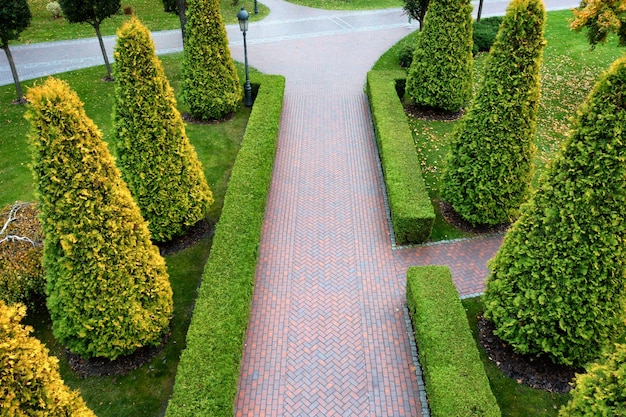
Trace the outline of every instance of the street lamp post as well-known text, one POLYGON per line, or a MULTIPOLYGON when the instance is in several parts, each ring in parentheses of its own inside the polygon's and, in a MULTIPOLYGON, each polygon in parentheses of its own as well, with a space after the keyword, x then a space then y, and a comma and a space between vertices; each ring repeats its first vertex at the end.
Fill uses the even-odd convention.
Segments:
POLYGON ((258 4, 257 0, 254 0, 254 13, 256 16, 259 12, 258 8, 258 4))
POLYGON ((248 29, 248 21, 249 15, 243 6, 237 15, 240 28, 243 34, 244 49, 245 67, 245 76, 246 78, 244 86, 244 104, 248 107, 252 107, 252 99, 251 92, 252 90, 249 78, 248 62, 247 53, 246 33, 248 29))

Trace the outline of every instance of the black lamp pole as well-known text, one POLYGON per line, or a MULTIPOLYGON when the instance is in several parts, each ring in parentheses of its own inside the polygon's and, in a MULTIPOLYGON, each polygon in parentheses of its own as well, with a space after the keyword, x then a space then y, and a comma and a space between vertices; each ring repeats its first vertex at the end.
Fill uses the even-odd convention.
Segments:
POLYGON ((252 90, 249 78, 248 61, 247 54, 246 33, 248 29, 248 21, 249 15, 243 6, 237 15, 239 23, 240 28, 243 33, 244 48, 245 68, 245 76, 246 78, 244 86, 244 104, 248 107, 252 107, 252 99, 251 92, 252 90))
POLYGON ((258 7, 258 3, 257 0, 254 0, 254 13, 255 15, 259 13, 258 7))

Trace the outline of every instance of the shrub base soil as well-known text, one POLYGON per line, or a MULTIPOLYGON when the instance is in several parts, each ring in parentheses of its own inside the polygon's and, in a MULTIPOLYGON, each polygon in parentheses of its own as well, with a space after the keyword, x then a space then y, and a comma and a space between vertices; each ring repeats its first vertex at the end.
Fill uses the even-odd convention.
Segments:
POLYGON ((555 364, 547 357, 519 354, 514 352, 512 347, 493 334, 494 324, 479 314, 478 319, 478 333, 480 342, 491 361, 495 363, 502 372, 510 378, 530 387, 556 393, 566 393, 570 391, 572 381, 576 373, 584 373, 584 369, 555 364))

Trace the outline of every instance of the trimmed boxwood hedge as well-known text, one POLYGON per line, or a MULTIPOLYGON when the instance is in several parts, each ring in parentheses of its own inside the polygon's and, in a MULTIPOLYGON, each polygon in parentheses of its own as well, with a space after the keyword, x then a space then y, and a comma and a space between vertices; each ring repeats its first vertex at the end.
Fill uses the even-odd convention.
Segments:
POLYGON ((420 359, 432 417, 467 416, 500 416, 501 412, 492 392, 463 308, 448 268, 444 266, 426 266, 424 267, 410 267, 407 272, 406 299, 412 318, 416 341, 419 349, 420 359))
POLYGON ((181 356, 172 397, 166 412, 167 417, 190 416, 233 416, 242 354, 246 331, 250 315, 256 266, 267 197, 269 191, 279 128, 285 80, 282 76, 262 76, 259 90, 233 170, 225 198, 223 211, 216 229, 210 256, 206 265, 193 316, 187 335, 187 345, 181 356))
POLYGON ((369 71, 367 78, 367 92, 369 96, 379 153, 384 173, 393 227, 397 244, 401 244, 425 242, 429 239, 435 214, 421 170, 412 135, 401 103, 396 90, 397 83, 407 77, 403 71, 369 71))

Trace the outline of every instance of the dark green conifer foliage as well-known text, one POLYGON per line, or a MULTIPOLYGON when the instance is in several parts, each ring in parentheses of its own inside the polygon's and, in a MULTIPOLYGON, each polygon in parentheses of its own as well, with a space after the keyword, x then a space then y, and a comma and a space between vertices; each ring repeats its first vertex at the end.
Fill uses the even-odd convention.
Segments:
POLYGON ((471 3, 467 0, 432 0, 429 4, 424 23, 424 27, 418 39, 411 66, 408 72, 406 88, 409 96, 414 100, 417 105, 429 107, 448 112, 456 112, 468 105, 471 99, 472 93, 473 60, 472 53, 472 30, 471 3))
POLYGON ((132 18, 118 32, 117 46, 114 53, 115 59, 114 72, 116 85, 113 116, 114 122, 114 140, 118 155, 117 164, 150 229, 153 240, 160 242, 169 241, 203 218, 213 199, 201 166, 194 149, 187 137, 183 121, 177 109, 174 94, 155 51, 148 29, 136 18, 132 18))
POLYGON ((219 0, 188 0, 185 47, 183 55, 182 68, 182 86, 183 98, 189 109, 190 114, 195 118, 201 120, 221 119, 228 116, 236 110, 242 98, 242 91, 237 73, 230 52, 226 31, 220 11, 219 0))
POLYGON ((590 417, 599 416, 626 417, 626 391, 625 387, 626 375, 626 345, 617 343, 609 352, 605 353, 600 361, 587 366, 587 372, 576 376, 574 388, 571 392, 571 400, 559 410, 559 417, 590 417))
POLYGON ((463 219, 475 225, 482 224, 493 225, 511 222, 518 216, 520 205, 527 199, 533 174, 532 162, 535 151, 534 138, 540 90, 539 71, 545 41, 543 36, 545 16, 545 9, 541 0, 513 0, 509 6, 487 60, 484 80, 469 111, 463 118, 453 137, 442 181, 442 196, 463 219))
POLYGON ((484 298, 486 317, 494 322, 497 335, 521 353, 546 354, 558 363, 580 365, 594 359, 624 328, 626 213, 624 206, 626 197, 626 56, 617 60, 599 80, 588 98, 579 110, 567 142, 540 180, 540 184, 528 203, 522 206, 520 217, 507 234, 502 246, 490 264, 491 273, 484 298))
POLYGON ((36 181, 44 236, 44 254, 43 263, 47 279, 47 306, 52 318, 55 337, 71 351, 83 357, 102 357, 112 359, 131 353, 142 346, 159 344, 168 327, 172 309, 172 293, 164 260, 151 242, 148 227, 115 165, 99 130, 87 116, 78 97, 65 82, 50 77, 44 84, 31 89, 27 94, 30 104, 27 116, 32 126, 30 137, 33 148, 33 169, 36 181))

